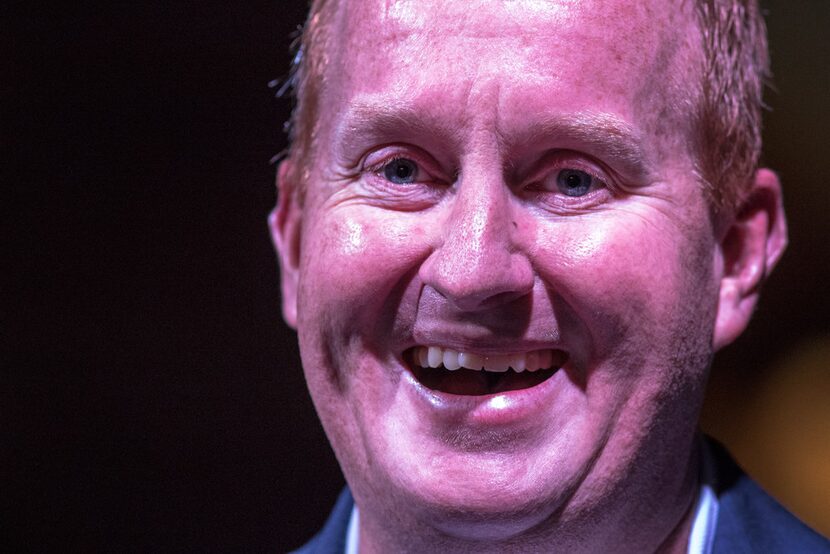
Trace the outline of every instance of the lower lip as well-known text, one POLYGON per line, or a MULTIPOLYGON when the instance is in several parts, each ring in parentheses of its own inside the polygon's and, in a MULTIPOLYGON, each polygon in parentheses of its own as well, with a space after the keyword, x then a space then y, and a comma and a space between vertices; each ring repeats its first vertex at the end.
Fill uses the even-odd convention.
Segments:
POLYGON ((530 420, 539 421, 538 416, 551 407, 561 393, 567 381, 567 370, 563 367, 546 380, 533 387, 488 395, 472 396, 450 394, 430 389, 421 384, 410 371, 405 370, 403 374, 405 386, 413 400, 420 409, 433 417, 455 425, 497 426, 521 423, 530 420))

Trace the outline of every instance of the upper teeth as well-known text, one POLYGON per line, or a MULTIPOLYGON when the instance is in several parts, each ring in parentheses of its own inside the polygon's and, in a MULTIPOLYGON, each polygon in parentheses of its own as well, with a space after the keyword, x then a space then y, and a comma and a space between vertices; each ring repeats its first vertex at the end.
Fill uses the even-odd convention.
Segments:
POLYGON ((422 367, 428 367, 437 368, 442 366, 449 370, 456 370, 460 368, 498 372, 504 372, 511 368, 517 372, 526 371, 533 371, 550 368, 553 362, 553 351, 549 349, 514 354, 486 355, 455 351, 451 349, 434 346, 419 346, 414 349, 414 360, 422 367))

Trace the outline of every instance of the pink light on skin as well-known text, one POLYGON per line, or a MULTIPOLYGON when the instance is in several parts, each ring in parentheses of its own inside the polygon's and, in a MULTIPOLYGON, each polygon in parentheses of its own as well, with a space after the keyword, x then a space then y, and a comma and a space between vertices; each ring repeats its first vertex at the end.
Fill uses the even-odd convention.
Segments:
POLYGON ((365 247, 365 238, 363 228, 360 223, 354 220, 346 220, 344 232, 342 236, 342 250, 343 254, 348 256, 359 255, 362 253, 365 247))
POLYGON ((728 251, 714 229, 687 144, 688 115, 674 109, 687 103, 676 83, 693 82, 699 58, 685 46, 698 43, 688 3, 604 1, 408 2, 389 12, 389 1, 342 1, 332 24, 334 49, 320 106, 317 154, 305 184, 286 180, 299 172, 280 171, 280 202, 273 226, 282 266, 284 313, 295 314, 301 353, 311 396, 361 511, 361 551, 549 551, 588 552, 655 551, 676 528, 674 547, 683 548, 683 528, 698 485, 693 437, 713 346, 727 343, 745 327, 757 294, 756 277, 739 268, 772 267, 784 246, 782 231, 764 223, 782 220, 777 181, 762 171, 755 187, 773 200, 741 213, 728 251), (449 394, 427 388, 415 378, 406 355, 420 345, 486 355, 517 354, 546 349, 566 352, 568 362, 539 385, 492 395, 449 394), (303 206, 291 198, 302 185, 307 191, 303 206))
POLYGON ((385 3, 384 10, 386 16, 381 18, 381 22, 386 22, 393 23, 396 27, 408 29, 412 30, 422 28, 426 25, 427 20, 426 15, 422 11, 418 9, 417 0, 392 0, 385 3))

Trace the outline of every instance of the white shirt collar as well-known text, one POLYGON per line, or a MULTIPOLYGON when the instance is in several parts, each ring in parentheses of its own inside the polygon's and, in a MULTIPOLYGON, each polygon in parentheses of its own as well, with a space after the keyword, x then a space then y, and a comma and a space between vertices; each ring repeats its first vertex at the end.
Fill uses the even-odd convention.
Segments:
POLYGON ((687 554, 711 554, 718 517, 719 503, 713 487, 715 476, 714 459, 707 441, 701 440, 702 457, 701 470, 701 485, 695 510, 695 515, 690 534, 687 554))
POLYGON ((348 525, 347 532, 346 541, 345 554, 358 554, 359 536, 359 515, 356 503, 353 507, 348 525))

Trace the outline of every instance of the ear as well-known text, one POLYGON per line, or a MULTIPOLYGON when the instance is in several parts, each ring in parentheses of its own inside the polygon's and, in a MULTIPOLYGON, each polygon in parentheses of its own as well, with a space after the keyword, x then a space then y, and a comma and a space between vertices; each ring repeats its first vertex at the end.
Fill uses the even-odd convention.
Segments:
POLYGON ((762 283, 776 265, 787 245, 787 226, 783 206, 780 182, 776 174, 768 169, 759 169, 756 173, 751 191, 726 230, 720 243, 723 271, 721 278, 718 309, 712 345, 716 351, 734 341, 745 329, 757 303, 762 283))
POLYGON ((293 163, 289 158, 280 163, 277 173, 277 205, 269 215, 268 222, 272 238, 278 257, 280 267, 283 317, 289 326, 296 329, 297 319, 297 302, 299 271, 301 221, 302 211, 298 199, 296 177, 296 172, 293 163))

